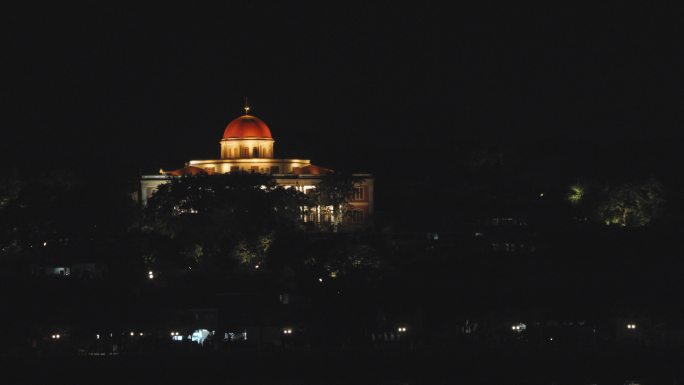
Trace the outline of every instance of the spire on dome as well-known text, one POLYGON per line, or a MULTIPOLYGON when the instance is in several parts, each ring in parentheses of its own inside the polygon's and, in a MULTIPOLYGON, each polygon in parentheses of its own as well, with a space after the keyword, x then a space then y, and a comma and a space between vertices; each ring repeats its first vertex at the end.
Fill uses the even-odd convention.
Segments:
POLYGON ((248 104, 248 100, 246 96, 245 99, 245 104, 243 108, 245 112, 245 115, 248 115, 249 113, 250 108, 248 104))

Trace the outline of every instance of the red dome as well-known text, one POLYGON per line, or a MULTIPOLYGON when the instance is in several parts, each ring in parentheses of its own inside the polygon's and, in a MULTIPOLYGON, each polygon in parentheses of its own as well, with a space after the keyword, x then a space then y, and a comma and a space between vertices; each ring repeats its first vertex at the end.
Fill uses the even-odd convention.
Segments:
POLYGON ((269 127, 262 121, 256 117, 249 115, 244 115, 237 118, 228 124, 224 132, 223 139, 234 138, 272 138, 269 127))

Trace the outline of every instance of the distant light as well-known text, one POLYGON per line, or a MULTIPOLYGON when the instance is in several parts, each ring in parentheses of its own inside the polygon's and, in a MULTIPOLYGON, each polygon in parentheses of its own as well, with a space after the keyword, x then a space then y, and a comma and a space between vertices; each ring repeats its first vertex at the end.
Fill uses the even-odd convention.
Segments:
POLYGON ((47 242, 43 242, 43 245, 44 247, 47 246, 47 242))
POLYGON ((286 329, 283 329, 283 334, 292 334, 292 329, 288 328, 284 328, 286 329))
POLYGON ((202 345, 204 341, 210 333, 207 329, 197 329, 190 335, 188 337, 192 342, 196 342, 201 345, 202 345))
POLYGON ((255 269, 259 269, 260 265, 258 264, 256 264, 255 267, 255 269))
POLYGON ((60 337, 60 334, 56 334, 55 337, 56 339, 60 339, 61 335, 60 337))
POLYGON ((630 329, 636 329, 636 325, 634 324, 627 324, 627 328, 630 329))
POLYGON ((100 335, 98 334, 96 334, 96 339, 100 340, 98 339, 100 339, 100 335))
POLYGON ((135 333, 134 332, 130 332, 130 336, 134 336, 135 333))
POLYGON ((516 331, 517 332, 521 332, 527 329, 525 328, 527 327, 525 323, 520 323, 512 326, 512 330, 516 331))
POLYGON ((398 326, 397 331, 403 333, 407 331, 407 328, 405 327, 399 327, 398 326))
POLYGON ((318 278, 318 281, 322 283, 323 281, 323 279, 322 278, 318 278))
POLYGON ((139 333, 140 336, 143 336, 145 334, 143 333, 139 333))
POLYGON ((551 341, 553 341, 553 337, 552 337, 548 339, 551 341))
POLYGON ((543 192, 539 194, 540 197, 544 197, 544 193, 543 192))

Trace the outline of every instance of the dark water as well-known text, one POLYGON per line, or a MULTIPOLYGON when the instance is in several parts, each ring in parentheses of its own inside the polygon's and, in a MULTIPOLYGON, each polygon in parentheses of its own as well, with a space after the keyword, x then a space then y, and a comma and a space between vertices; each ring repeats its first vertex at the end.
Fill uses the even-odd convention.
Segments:
POLYGON ((54 383, 83 384, 339 384, 597 384, 684 384, 684 356, 681 352, 665 350, 643 351, 617 350, 598 352, 550 352, 490 349, 485 351, 424 349, 396 351, 358 350, 311 351, 305 350, 250 350, 215 353, 135 355, 100 357, 59 356, 3 359, 3 384, 47 384, 54 383))

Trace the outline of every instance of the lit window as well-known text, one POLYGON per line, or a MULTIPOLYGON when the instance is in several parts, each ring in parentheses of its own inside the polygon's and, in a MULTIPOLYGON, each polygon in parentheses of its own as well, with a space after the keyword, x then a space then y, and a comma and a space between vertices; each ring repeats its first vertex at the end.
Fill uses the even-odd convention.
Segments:
POLYGON ((353 200, 363 200, 364 196, 362 187, 355 187, 353 193, 353 197, 352 195, 353 200))

